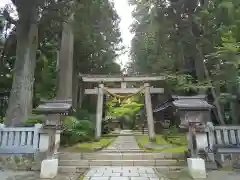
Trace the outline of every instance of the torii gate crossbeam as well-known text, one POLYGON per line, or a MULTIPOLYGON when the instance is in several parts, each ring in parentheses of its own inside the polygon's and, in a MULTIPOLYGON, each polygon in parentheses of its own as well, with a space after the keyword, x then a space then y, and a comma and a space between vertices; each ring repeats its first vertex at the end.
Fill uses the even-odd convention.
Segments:
POLYGON ((103 97, 106 92, 104 92, 104 88, 108 91, 115 94, 126 94, 135 93, 139 91, 143 87, 137 88, 127 88, 127 82, 143 82, 144 87, 145 102, 147 118, 148 125, 149 139, 154 142, 155 138, 154 125, 152 108, 151 95, 152 94, 160 94, 164 93, 164 88, 158 88, 150 87, 150 86, 149 82, 154 81, 160 81, 164 80, 164 76, 120 76, 88 75, 80 75, 82 82, 91 83, 98 83, 98 87, 91 89, 86 89, 84 90, 84 94, 94 94, 98 96, 97 101, 96 127, 95 138, 98 139, 101 137, 102 113, 103 114, 102 110, 103 108, 103 97), (121 88, 107 88, 103 86, 105 85, 103 84, 107 82, 117 82, 121 83, 121 88))

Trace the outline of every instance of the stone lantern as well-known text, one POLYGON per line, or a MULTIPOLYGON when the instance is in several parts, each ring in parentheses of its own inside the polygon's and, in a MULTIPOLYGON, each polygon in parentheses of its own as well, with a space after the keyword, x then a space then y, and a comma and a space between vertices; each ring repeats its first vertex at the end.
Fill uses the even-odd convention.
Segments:
POLYGON ((43 101, 37 108, 32 111, 37 114, 42 114, 46 115, 46 120, 44 126, 44 127, 48 128, 53 127, 57 128, 61 128, 61 124, 62 122, 60 118, 60 116, 67 116, 71 114, 72 114, 73 109, 72 108, 72 101, 70 100, 50 100, 48 101, 43 101))
POLYGON ((172 102, 177 109, 178 113, 180 116, 180 128, 187 129, 189 130, 188 135, 188 139, 190 143, 189 143, 192 156, 197 156, 197 149, 205 148, 207 145, 207 139, 205 131, 205 127, 206 125, 210 120, 212 105, 208 104, 209 103, 202 98, 197 98, 194 96, 192 97, 180 97, 176 100, 172 102), (190 137, 193 136, 193 139, 190 137))
POLYGON ((60 142, 60 135, 59 130, 61 129, 62 125, 62 119, 60 119, 64 116, 70 115, 72 112, 72 101, 70 100, 52 100, 48 101, 44 101, 35 109, 32 111, 36 114, 41 114, 46 115, 46 119, 43 128, 44 126, 43 130, 46 135, 45 137, 46 137, 44 141, 39 141, 43 143, 39 145, 43 148, 42 146, 47 146, 46 151, 47 159, 43 160, 41 166, 41 170, 40 177, 43 178, 53 178, 57 175, 58 169, 58 157, 57 159, 56 155, 58 152, 58 150, 60 142))
POLYGON ((207 137, 205 130, 206 125, 210 120, 211 110, 213 107, 212 105, 208 104, 208 102, 203 98, 199 96, 194 96, 192 97, 179 97, 174 101, 173 102, 174 105, 177 109, 178 113, 180 116, 180 128, 183 128, 188 129, 187 137, 188 139, 188 144, 191 154, 191 158, 188 158, 188 164, 190 171, 190 173, 193 177, 198 176, 198 178, 206 177, 205 163, 203 159, 198 158, 198 150, 203 148, 203 149, 208 146, 208 142, 207 137))

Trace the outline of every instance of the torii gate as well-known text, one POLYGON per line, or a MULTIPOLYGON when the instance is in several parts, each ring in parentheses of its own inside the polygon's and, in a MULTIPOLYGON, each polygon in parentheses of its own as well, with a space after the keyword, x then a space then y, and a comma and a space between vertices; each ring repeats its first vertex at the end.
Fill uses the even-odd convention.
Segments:
POLYGON ((164 93, 164 88, 158 88, 150 87, 150 86, 149 82, 154 81, 160 81, 164 80, 164 76, 121 76, 99 75, 82 75, 80 74, 81 81, 87 83, 98 83, 98 87, 96 87, 93 89, 86 89, 84 90, 84 94, 89 95, 95 95, 94 94, 98 96, 97 100, 97 104, 96 127, 95 138, 98 139, 101 137, 102 113, 103 114, 102 110, 103 108, 103 95, 107 92, 104 90, 106 90, 111 93, 118 94, 131 94, 136 93, 141 89, 144 87, 143 91, 145 95, 145 105, 146 109, 148 126, 149 138, 152 141, 156 140, 155 139, 154 125, 152 108, 151 95, 151 94, 155 94, 164 93), (104 87, 104 83, 108 82, 106 83, 113 82, 117 82, 121 84, 121 88, 110 88, 104 87), (127 82, 142 82, 143 86, 138 88, 127 88, 127 82))

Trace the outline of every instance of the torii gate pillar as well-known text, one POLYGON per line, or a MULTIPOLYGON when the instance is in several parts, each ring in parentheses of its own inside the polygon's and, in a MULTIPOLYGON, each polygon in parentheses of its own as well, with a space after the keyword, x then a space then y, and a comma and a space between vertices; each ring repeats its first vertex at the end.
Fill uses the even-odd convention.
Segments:
POLYGON ((96 116, 96 124, 95 139, 98 140, 100 139, 101 135, 102 131, 101 133, 102 127, 102 117, 103 111, 102 113, 103 109, 103 97, 104 93, 103 90, 104 84, 99 84, 98 91, 97 105, 96 116))
POLYGON ((148 126, 149 139, 150 141, 154 141, 156 140, 155 137, 154 123, 153 116, 152 107, 151 96, 150 91, 150 87, 149 83, 144 83, 145 91, 145 101, 147 118, 148 126))

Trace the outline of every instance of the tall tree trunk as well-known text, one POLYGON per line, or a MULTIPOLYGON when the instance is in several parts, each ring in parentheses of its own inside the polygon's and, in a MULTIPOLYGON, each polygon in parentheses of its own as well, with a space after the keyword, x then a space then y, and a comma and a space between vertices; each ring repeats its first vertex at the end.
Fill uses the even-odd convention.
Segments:
POLYGON ((26 120, 27 116, 31 113, 32 109, 33 86, 34 84, 34 74, 36 63, 36 53, 38 41, 38 28, 37 24, 28 24, 20 21, 17 25, 17 42, 16 59, 14 67, 14 71, 13 78, 12 87, 10 95, 7 113, 6 115, 7 119, 7 125, 11 126, 15 126, 21 124, 26 120))
POLYGON ((68 22, 63 24, 62 36, 60 53, 59 58, 59 78, 57 94, 57 99, 64 99, 64 100, 73 98, 72 97, 72 89, 73 69, 73 50, 74 38, 72 28, 72 24, 74 17, 74 15, 71 15, 68 22))
POLYGON ((194 59, 194 61, 196 73, 197 78, 200 83, 202 81, 205 80, 205 75, 203 63, 204 63, 202 59, 201 60, 200 56, 201 55, 197 56, 198 57, 194 59))
POLYGON ((79 81, 78 74, 75 68, 75 65, 74 68, 73 74, 72 87, 72 97, 73 101, 72 99, 73 108, 76 109, 78 108, 78 104, 79 88, 79 81))
POLYGON ((217 118, 219 123, 223 125, 225 124, 223 113, 220 102, 219 101, 219 97, 216 92, 212 83, 212 79, 211 78, 208 70, 205 64, 204 63, 204 57, 202 52, 199 46, 196 43, 196 48, 198 51, 203 63, 204 72, 207 80, 210 84, 211 88, 211 92, 213 96, 214 100, 214 103, 216 107, 217 113, 217 118))
POLYGON ((238 93, 238 85, 236 79, 236 78, 238 75, 238 70, 234 65, 230 64, 226 68, 229 73, 227 75, 228 79, 227 84, 227 92, 232 96, 230 103, 230 111, 232 122, 232 124, 237 125, 239 122, 239 107, 240 107, 237 99, 238 93))

